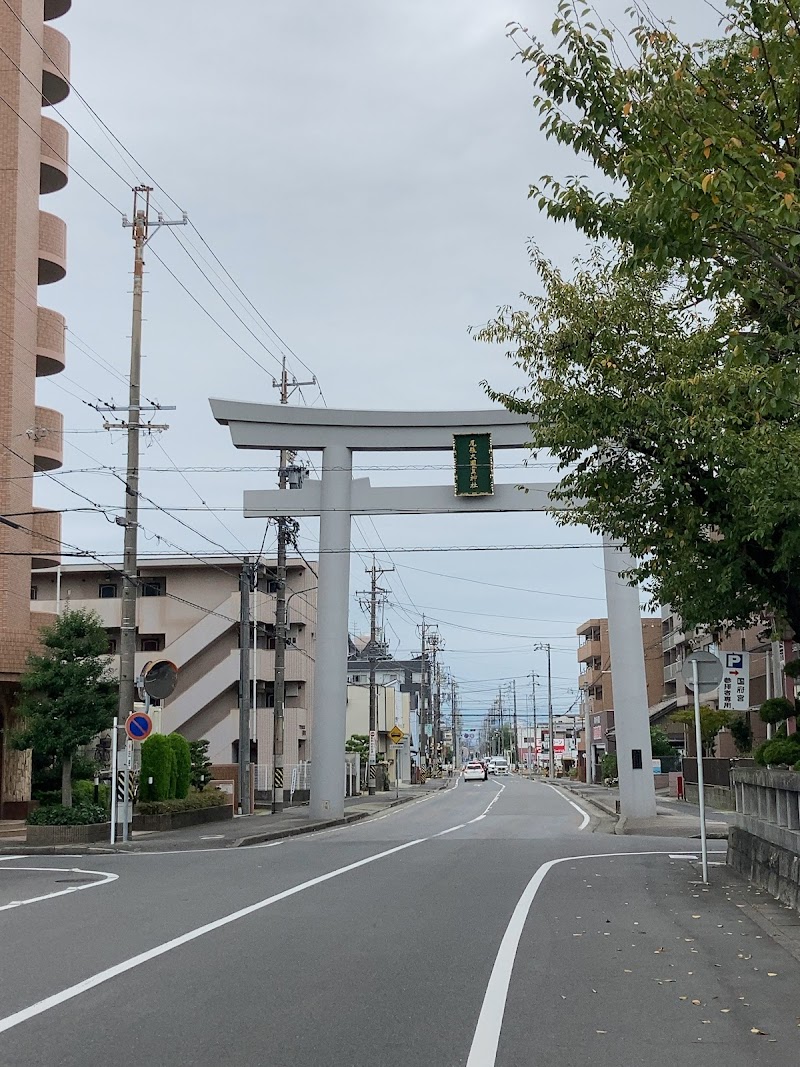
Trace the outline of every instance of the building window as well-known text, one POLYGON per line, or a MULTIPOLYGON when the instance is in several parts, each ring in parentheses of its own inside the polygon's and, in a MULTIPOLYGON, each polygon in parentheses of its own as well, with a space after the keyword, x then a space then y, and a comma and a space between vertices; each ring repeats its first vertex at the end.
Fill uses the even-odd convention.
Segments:
POLYGON ((30 591, 30 598, 32 602, 38 599, 38 586, 32 584, 30 591))
POLYGON ((257 683, 256 688, 256 709, 274 708, 274 687, 273 683, 267 683, 262 681, 257 683))
POLYGON ((164 638, 159 636, 140 637, 140 651, 145 652, 157 652, 162 650, 164 646, 164 638))
POLYGON ((110 655, 115 655, 117 652, 117 640, 109 637, 108 641, 107 654, 110 655))
POLYGON ((118 598, 118 586, 114 583, 101 583, 99 586, 99 598, 104 599, 118 598))
POLYGON ((140 592, 140 596, 145 597, 161 597, 165 595, 165 590, 166 582, 165 578, 158 577, 156 578, 145 578, 141 579, 140 592))

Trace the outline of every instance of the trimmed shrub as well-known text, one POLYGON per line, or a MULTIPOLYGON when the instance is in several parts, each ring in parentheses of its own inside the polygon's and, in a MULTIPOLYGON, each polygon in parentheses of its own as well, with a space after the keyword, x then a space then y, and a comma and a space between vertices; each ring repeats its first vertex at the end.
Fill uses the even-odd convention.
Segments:
POLYGON ((754 754, 755 762, 762 766, 793 766, 800 758, 800 735, 794 734, 788 737, 777 737, 769 740, 760 745, 754 754))
MULTIPOLYGON (((93 780, 81 780, 72 782, 73 804, 82 806, 94 804, 94 784, 93 780)), ((99 805, 107 810, 110 808, 110 785, 107 783, 100 783, 99 788, 99 805)))
POLYGON ((64 807, 60 805, 40 808, 30 813, 27 819, 28 825, 86 825, 107 822, 107 817, 105 809, 98 805, 90 804, 83 804, 78 806, 64 807))
POLYGON ((180 733, 171 733, 167 738, 175 757, 175 787, 173 795, 175 799, 185 799, 189 795, 191 772, 191 753, 189 743, 180 733))
POLYGON ((202 792, 193 792, 183 799, 174 799, 156 802, 140 802, 137 807, 137 813, 141 815, 160 815, 212 807, 222 806, 231 803, 231 799, 228 795, 217 789, 207 789, 202 792))
POLYGON ((776 724, 784 721, 795 714, 795 707, 789 700, 784 697, 774 697, 767 700, 761 705, 759 713, 763 722, 770 724, 776 724))
POLYGON ((174 756, 172 748, 166 736, 162 734, 153 734, 141 744, 140 798, 145 801, 160 801, 170 799, 170 789, 174 756), (147 782, 152 776, 152 783, 147 782))
POLYGON ((601 767, 601 775, 603 779, 612 779, 618 777, 617 757, 616 753, 606 753, 601 759, 600 765, 601 767))

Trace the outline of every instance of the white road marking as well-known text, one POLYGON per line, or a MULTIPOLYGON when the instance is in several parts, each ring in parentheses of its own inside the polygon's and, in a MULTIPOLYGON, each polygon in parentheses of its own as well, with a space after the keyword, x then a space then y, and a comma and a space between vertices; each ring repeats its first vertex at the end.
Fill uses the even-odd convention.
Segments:
POLYGON ((0 1020, 0 1033, 5 1032, 125 973, 197 939, 283 900, 335 878, 430 840, 430 836, 407 842, 306 881, 199 927, 109 968, 0 1020))
POLYGON ((484 819, 488 814, 491 807, 495 804, 506 787, 500 783, 496 782, 491 783, 499 786, 499 790, 481 814, 474 818, 468 821, 467 825, 475 823, 484 819))
POLYGON ((510 981, 518 947, 529 912, 537 892, 549 871, 558 864, 587 860, 649 856, 668 856, 673 858, 682 855, 658 851, 646 851, 631 853, 615 853, 571 856, 549 861, 539 867, 525 888, 513 912, 501 942, 490 976, 467 1061, 466 1067, 494 1067, 510 981))
POLYGON ((698 857, 697 854, 691 853, 686 853, 674 854, 670 853, 669 856, 670 859, 678 859, 697 860, 698 857))
POLYGON ((18 856, 12 855, 10 856, 4 856, 0 857, 0 862, 7 862, 19 860, 25 858, 22 856, 18 856))
POLYGON ((588 813, 577 804, 570 799, 552 784, 545 782, 545 784, 571 805, 584 819, 578 829, 582 830, 590 823, 590 817, 588 813))
POLYGON ((59 891, 11 902, 0 906, 0 912, 74 893, 86 889, 97 887, 117 880, 119 876, 114 874, 86 870, 75 868, 24 867, 10 868, 15 871, 24 871, 66 873, 93 875, 99 876, 97 881, 67 888, 59 891))

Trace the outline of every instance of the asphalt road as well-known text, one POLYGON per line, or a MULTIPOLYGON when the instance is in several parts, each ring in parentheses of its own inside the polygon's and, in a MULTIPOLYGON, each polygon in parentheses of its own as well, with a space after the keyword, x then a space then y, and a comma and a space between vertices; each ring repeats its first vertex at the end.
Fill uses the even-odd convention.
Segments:
POLYGON ((507 778, 459 785, 355 825, 247 849, 79 857, 4 858, 0 865, 0 1065, 10 1067, 50 1062, 69 1067, 88 1064, 301 1067, 404 1067, 415 1060, 443 1067, 557 1065, 782 1067, 800 1061, 799 963, 750 920, 740 886, 723 866, 712 866, 712 886, 702 887, 696 859, 698 842, 592 834, 583 814, 545 783, 507 778))

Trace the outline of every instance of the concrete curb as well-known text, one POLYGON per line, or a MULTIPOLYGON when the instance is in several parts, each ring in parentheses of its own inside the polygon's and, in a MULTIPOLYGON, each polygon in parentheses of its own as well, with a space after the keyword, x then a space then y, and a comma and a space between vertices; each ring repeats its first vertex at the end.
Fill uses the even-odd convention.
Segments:
MULTIPOLYGON (((169 851, 168 847, 164 849, 147 848, 144 841, 140 843, 134 841, 124 846, 81 845, 59 846, 29 846, 22 844, 15 847, 11 845, 0 847, 0 856, 9 855, 21 856, 36 855, 106 855, 169 851)), ((345 815, 344 819, 318 821, 241 837, 227 844, 220 845, 215 851, 244 847, 311 833, 321 830, 347 825, 373 816, 379 812, 371 810, 362 812, 356 811, 345 815)), ((418 799, 418 795, 401 797, 381 806, 380 810, 393 808, 418 799)), ((199 842, 196 850, 207 850, 207 843, 199 842)), ((195 851, 190 847, 187 851, 195 851)))

